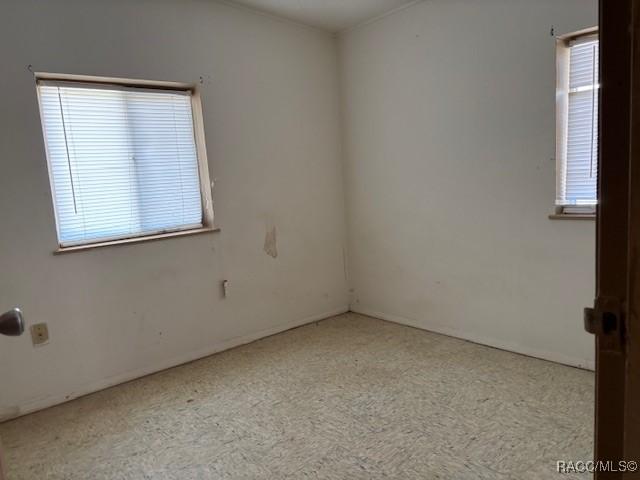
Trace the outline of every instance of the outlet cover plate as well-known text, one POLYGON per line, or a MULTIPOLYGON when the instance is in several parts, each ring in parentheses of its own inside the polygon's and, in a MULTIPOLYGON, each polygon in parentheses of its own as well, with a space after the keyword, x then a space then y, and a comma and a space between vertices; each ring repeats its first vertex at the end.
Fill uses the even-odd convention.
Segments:
POLYGON ((49 343, 49 336, 48 327, 46 323, 38 323, 40 324, 35 324, 30 327, 32 342, 34 346, 41 346, 49 343))

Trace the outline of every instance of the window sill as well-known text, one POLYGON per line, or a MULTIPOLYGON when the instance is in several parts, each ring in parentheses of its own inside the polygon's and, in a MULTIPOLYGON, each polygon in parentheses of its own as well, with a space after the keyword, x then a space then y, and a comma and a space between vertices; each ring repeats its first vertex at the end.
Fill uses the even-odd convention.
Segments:
POLYGON ((574 214, 564 213, 559 213, 557 214, 551 214, 547 217, 552 220, 596 220, 596 214, 578 214, 572 213, 574 214))
POLYGON ((202 228, 164 233, 146 236, 134 237, 87 244, 64 247, 60 247, 52 253, 56 255, 99 248, 121 245, 139 243, 159 240, 171 238, 180 237, 219 232, 221 228, 215 227, 204 227, 202 228))

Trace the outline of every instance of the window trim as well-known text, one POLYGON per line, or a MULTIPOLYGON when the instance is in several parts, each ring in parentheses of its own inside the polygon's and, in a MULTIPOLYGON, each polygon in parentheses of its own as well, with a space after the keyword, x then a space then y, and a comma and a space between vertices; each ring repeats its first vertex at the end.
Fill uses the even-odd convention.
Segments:
POLYGON ((60 74, 41 72, 34 73, 39 108, 41 109, 38 85, 43 84, 90 85, 94 87, 99 86, 106 88, 131 89, 145 89, 188 92, 190 94, 196 152, 202 209, 202 225, 151 232, 145 232, 141 234, 94 240, 63 245, 60 242, 58 231, 59 227, 55 202, 53 180, 43 122, 41 121, 52 200, 58 244, 53 253, 57 254, 109 246, 135 243, 205 233, 216 232, 220 230, 214 223, 214 214, 205 137, 201 95, 200 90, 196 84, 162 81, 67 74, 60 74))
POLYGON ((64 247, 60 247, 53 252, 55 255, 112 246, 132 244, 174 238, 210 233, 219 232, 220 227, 205 227, 186 230, 178 230, 156 234, 150 234, 142 236, 131 237, 76 245, 64 247))
MULTIPOLYGON (((562 178, 564 174, 567 143, 567 127, 570 89, 569 84, 569 61, 570 47, 577 41, 598 35, 598 27, 591 27, 565 35, 556 37, 556 157, 556 199, 561 189, 562 178)), ((596 204, 592 205, 557 205, 553 213, 549 215, 549 219, 594 219, 596 214, 596 204)))
POLYGON ((573 211, 567 211, 566 209, 571 207, 556 206, 554 213, 550 214, 547 218, 554 220, 596 220, 596 207, 573 207, 573 211))

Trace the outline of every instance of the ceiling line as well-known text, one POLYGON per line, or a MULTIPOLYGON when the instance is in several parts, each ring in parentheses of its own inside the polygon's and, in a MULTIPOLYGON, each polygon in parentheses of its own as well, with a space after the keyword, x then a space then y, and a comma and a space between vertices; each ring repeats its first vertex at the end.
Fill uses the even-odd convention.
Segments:
POLYGON ((386 17, 400 12, 401 11, 409 8, 427 0, 415 0, 411 2, 404 5, 399 6, 392 9, 383 13, 362 21, 352 26, 341 29, 334 33, 340 36, 346 34, 352 31, 371 24, 375 23, 380 20, 386 17))
POLYGON ((306 23, 283 16, 275 14, 243 4, 237 3, 232 0, 213 0, 217 3, 233 8, 269 18, 273 20, 279 21, 312 30, 324 34, 335 35, 338 31, 317 26, 306 23))

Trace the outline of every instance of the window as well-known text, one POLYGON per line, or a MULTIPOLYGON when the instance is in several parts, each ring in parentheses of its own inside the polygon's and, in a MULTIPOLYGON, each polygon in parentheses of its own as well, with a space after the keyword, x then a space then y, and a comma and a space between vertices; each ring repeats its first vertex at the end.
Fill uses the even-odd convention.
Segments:
POLYGON ((212 226, 212 212, 205 207, 211 204, 205 153, 196 140, 198 134, 202 139, 201 122, 195 121, 194 106, 200 107, 190 88, 169 88, 150 84, 138 85, 39 78, 37 85, 60 248, 200 229, 212 226))
POLYGON ((557 152, 557 188, 556 205, 560 214, 594 213, 597 200, 598 146, 599 55, 599 44, 597 32, 591 31, 585 34, 576 35, 560 40, 558 46, 558 108, 557 129, 558 133, 557 152))

